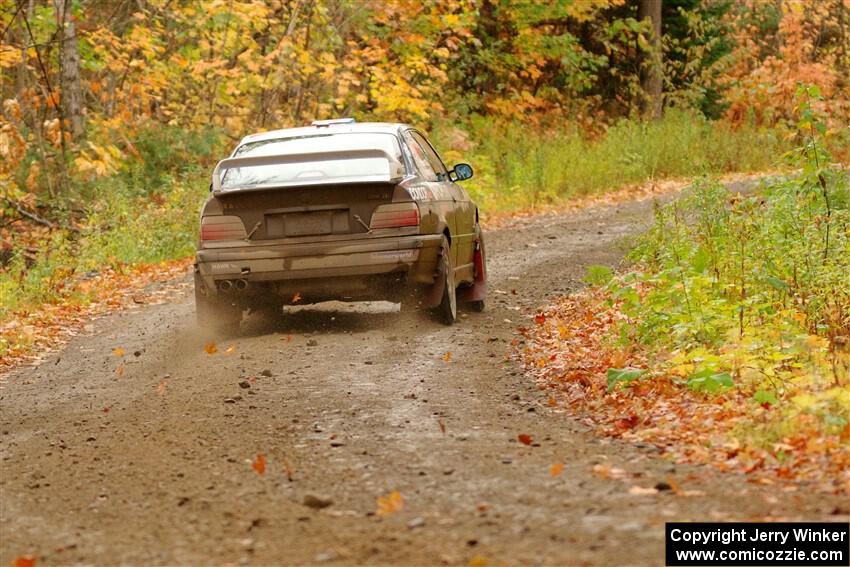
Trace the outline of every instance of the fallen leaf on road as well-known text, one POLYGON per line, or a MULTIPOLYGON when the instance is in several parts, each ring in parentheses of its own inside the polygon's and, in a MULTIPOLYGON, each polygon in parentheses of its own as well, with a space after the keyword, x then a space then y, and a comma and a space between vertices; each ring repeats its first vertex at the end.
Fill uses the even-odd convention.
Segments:
POLYGON ((289 482, 292 482, 294 478, 294 471, 290 466, 286 460, 284 458, 283 462, 283 466, 289 482))
POLYGON ((627 430, 632 429, 638 425, 639 419, 637 415, 631 414, 630 416, 616 420, 614 424, 617 429, 623 430, 627 430))
POLYGON ((108 407, 104 407, 102 411, 104 412, 102 413, 108 414, 110 410, 110 408, 108 407))
POLYGON ((204 349, 207 354, 211 355, 217 352, 217 347, 215 343, 214 342, 210 342, 205 344, 204 349))
POLYGON ((629 489, 628 493, 634 495, 648 495, 657 494, 658 490, 652 486, 647 488, 638 486, 633 486, 629 489))
POLYGON ((557 401, 555 397, 553 396, 549 396, 547 402, 548 406, 553 407, 557 406, 557 401))
POLYGON ((162 380, 163 381, 160 381, 157 387, 157 390, 158 394, 162 395, 165 393, 166 387, 166 381, 162 380))
POLYGON ((447 351, 442 357, 442 359, 446 362, 450 362, 452 357, 452 353, 451 351, 447 351))
POLYGON ((16 558, 14 562, 9 567, 35 567, 36 563, 36 558, 32 556, 22 556, 16 558))
POLYGON ((229 346, 224 352, 223 354, 225 355, 229 355, 234 353, 235 351, 236 353, 236 348, 233 346, 229 346))
POLYGON ((125 351, 122 347, 118 347, 113 349, 112 353, 116 356, 121 357, 125 355, 125 351))
POLYGON ((438 419, 438 424, 443 435, 447 434, 446 433, 446 427, 444 422, 442 419, 438 419))
POLYGON ((672 491, 677 494, 681 492, 681 488, 679 484, 670 476, 668 476, 666 481, 672 491))
POLYGON ((119 377, 123 376, 125 371, 125 367, 122 365, 116 368, 115 372, 119 377))
POLYGON ((263 475, 265 472, 265 468, 266 468, 264 455, 258 454, 255 460, 251 466, 259 475, 263 475))
POLYGON ((538 313, 535 317, 534 319, 536 324, 541 325, 546 322, 546 315, 543 313, 538 313))
POLYGON ((564 468, 564 464, 562 463, 556 463, 552 465, 551 464, 550 470, 550 472, 549 470, 551 476, 555 477, 559 475, 563 472, 564 468))
POLYGON ((519 434, 517 437, 518 441, 525 445, 531 445, 533 441, 532 437, 530 435, 526 434, 519 434))
POLYGON ((489 560, 485 557, 479 556, 475 556, 469 560, 469 567, 487 567, 489 564, 489 560))
POLYGON ((301 301, 302 297, 300 293, 298 292, 296 292, 293 296, 291 300, 291 303, 294 304, 300 301, 301 301))
POLYGON ((401 494, 397 491, 393 491, 389 495, 380 497, 377 500, 377 515, 384 516, 395 513, 403 509, 404 505, 404 500, 401 494))
POLYGON ((626 476, 626 472, 622 469, 615 467, 613 467, 609 464, 598 464, 593 467, 594 474, 599 477, 605 479, 621 479, 626 476))

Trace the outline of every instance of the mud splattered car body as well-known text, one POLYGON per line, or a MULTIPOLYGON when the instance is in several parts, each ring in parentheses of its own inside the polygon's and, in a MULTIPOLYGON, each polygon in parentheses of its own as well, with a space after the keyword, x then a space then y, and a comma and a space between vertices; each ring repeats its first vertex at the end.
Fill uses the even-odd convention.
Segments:
POLYGON ((304 301, 383 299, 435 310, 447 324, 455 320, 458 301, 467 302, 474 309, 482 309, 487 284, 484 243, 476 206, 457 182, 472 176, 472 169, 464 163, 448 170, 423 134, 406 124, 358 123, 349 120, 316 122, 310 127, 287 129, 247 136, 213 172, 210 196, 203 206, 195 270, 195 296, 199 323, 230 329, 237 325, 244 308, 278 310, 295 296, 304 301))

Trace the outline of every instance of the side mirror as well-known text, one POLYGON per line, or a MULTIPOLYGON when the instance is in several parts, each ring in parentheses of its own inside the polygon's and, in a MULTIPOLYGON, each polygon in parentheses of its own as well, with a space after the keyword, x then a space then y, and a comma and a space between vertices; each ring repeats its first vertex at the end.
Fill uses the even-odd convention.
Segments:
POLYGON ((454 182, 455 181, 463 181, 469 179, 473 177, 473 171, 472 167, 468 164, 464 163, 456 164, 453 169, 449 173, 449 179, 454 182))

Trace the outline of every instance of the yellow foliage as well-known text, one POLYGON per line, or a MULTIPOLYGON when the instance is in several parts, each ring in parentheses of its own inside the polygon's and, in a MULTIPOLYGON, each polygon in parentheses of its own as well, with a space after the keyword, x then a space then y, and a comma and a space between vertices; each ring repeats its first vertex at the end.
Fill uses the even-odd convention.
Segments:
POLYGON ((10 45, 0 44, 0 69, 6 69, 15 67, 22 63, 20 49, 17 49, 10 45))

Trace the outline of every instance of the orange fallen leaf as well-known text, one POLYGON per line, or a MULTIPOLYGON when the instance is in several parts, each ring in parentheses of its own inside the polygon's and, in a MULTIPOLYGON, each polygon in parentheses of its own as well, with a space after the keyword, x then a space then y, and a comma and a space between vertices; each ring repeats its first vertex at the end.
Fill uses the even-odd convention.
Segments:
POLYGON ((158 394, 162 395, 165 393, 166 387, 166 382, 167 381, 164 380, 160 381, 157 387, 157 390, 158 394))
POLYGON ((469 567, 487 567, 489 564, 489 559, 485 557, 479 556, 475 556, 470 559, 469 564, 468 562, 469 567))
POLYGON ((563 472, 564 468, 564 464, 562 463, 556 463, 552 465, 551 464, 550 470, 550 472, 549 470, 551 476, 555 477, 559 475, 563 472))
POLYGON ((116 368, 115 372, 117 375, 119 377, 123 376, 125 371, 125 367, 122 365, 116 368))
POLYGON ((286 338, 287 342, 292 342, 293 338, 293 336, 288 334, 286 338))
POLYGON ((525 445, 531 445, 533 441, 532 437, 530 435, 526 434, 519 434, 517 437, 518 441, 525 445))
POLYGON ((210 342, 205 344, 204 349, 207 354, 211 355, 217 352, 217 347, 215 343, 214 342, 210 342))
POLYGON ((557 401, 555 397, 553 396, 549 396, 547 401, 547 405, 551 407, 553 407, 557 406, 557 401))
POLYGON ((112 353, 116 356, 121 357, 125 355, 125 351, 122 347, 117 347, 112 350, 112 353))
POLYGON ((618 419, 614 422, 614 425, 617 429, 624 430, 632 429, 637 426, 639 420, 638 415, 632 414, 627 417, 622 418, 618 419))
POLYGON ((680 486, 671 476, 667 476, 667 483, 670 487, 671 491, 675 493, 675 494, 679 494, 682 491, 680 486))
POLYGON ((535 317, 534 319, 536 324, 541 325, 546 322, 546 315, 542 313, 538 313, 535 317))
POLYGON ((229 355, 234 353, 236 350, 235 346, 230 345, 223 353, 225 355, 229 355))
POLYGON ((293 296, 291 300, 291 303, 294 304, 300 301, 301 301, 302 297, 300 293, 301 292, 296 292, 293 296))
POLYGON ((259 475, 264 475, 266 466, 264 455, 258 454, 255 460, 251 466, 259 475))
POLYGON ((446 362, 450 362, 452 357, 452 353, 451 351, 447 351, 442 357, 442 359, 446 362))
POLYGON ((395 513, 403 509, 404 505, 404 500, 401 494, 397 491, 393 491, 387 496, 378 497, 377 502, 377 515, 384 516, 395 513))
POLYGON ((14 562, 9 567, 35 567, 36 563, 36 558, 33 556, 21 556, 16 558, 14 562))

